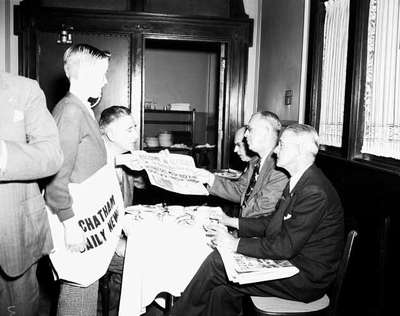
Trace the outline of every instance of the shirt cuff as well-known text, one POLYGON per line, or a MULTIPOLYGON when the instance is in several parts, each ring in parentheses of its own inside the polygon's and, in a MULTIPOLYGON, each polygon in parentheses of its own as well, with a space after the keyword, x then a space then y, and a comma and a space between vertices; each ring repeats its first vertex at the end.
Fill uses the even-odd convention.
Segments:
POLYGON ((4 172, 5 169, 7 164, 8 154, 7 147, 5 141, 1 140, 0 141, 0 148, 1 146, 0 155, 0 171, 1 173, 4 172))

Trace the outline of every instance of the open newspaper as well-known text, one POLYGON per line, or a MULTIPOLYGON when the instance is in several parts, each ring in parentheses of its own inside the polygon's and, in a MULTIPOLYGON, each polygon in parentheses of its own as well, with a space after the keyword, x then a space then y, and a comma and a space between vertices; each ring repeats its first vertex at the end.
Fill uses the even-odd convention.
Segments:
POLYGON ((140 170, 135 167, 135 162, 145 169, 148 175, 151 184, 176 193, 194 195, 208 195, 208 191, 194 174, 195 166, 194 160, 191 156, 178 154, 152 153, 148 153, 144 151, 135 151, 131 154, 127 154, 116 156, 116 165, 125 165, 133 170, 140 170))
POLYGON ((281 260, 261 259, 250 257, 240 254, 218 247, 218 249, 223 261, 227 275, 230 281, 242 284, 253 283, 290 277, 298 273, 300 271, 287 260, 281 260))

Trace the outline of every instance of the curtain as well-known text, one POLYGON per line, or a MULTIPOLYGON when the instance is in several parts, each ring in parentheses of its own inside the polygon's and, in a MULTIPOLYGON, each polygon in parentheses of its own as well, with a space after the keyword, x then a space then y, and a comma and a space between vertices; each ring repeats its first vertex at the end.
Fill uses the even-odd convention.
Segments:
POLYGON ((326 15, 324 26, 324 40, 323 49, 322 72, 321 100, 319 129, 320 143, 323 144, 337 147, 341 147, 342 139, 344 104, 346 76, 348 38, 349 12, 349 0, 330 0, 325 2, 326 15))
POLYGON ((364 128, 363 143, 361 152, 371 154, 378 156, 400 159, 400 63, 399 30, 399 20, 400 0, 371 0, 369 13, 367 63, 364 103, 364 128))

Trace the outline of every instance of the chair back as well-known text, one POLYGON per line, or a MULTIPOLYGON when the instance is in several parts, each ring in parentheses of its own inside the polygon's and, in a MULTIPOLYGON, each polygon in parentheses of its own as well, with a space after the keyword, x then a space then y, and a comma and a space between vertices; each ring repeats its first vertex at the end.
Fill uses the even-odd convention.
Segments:
POLYGON ((351 230, 347 235, 346 243, 340 264, 338 270, 337 275, 332 287, 332 291, 330 297, 330 306, 328 314, 332 316, 337 314, 338 303, 343 283, 347 270, 354 241, 358 234, 356 230, 351 230))

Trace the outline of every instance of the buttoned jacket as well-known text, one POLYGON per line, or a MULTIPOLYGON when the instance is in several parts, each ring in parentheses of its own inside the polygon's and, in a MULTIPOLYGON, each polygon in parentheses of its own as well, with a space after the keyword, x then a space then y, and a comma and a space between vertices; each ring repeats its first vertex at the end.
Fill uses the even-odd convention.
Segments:
POLYGON ((47 111, 45 96, 36 81, 6 73, 0 72, 0 139, 5 141, 8 159, 5 168, 0 171, 0 267, 8 276, 16 276, 21 274, 25 271, 44 254, 49 253, 53 246, 44 201, 37 181, 53 174, 60 168, 63 158, 60 146, 57 128, 51 114, 47 111))
POLYGON ((241 204, 241 217, 257 217, 267 215, 274 211, 277 203, 282 194, 284 188, 288 181, 288 177, 285 172, 276 168, 275 159, 269 154, 262 166, 253 189, 245 203, 244 203, 245 194, 248 187, 256 164, 259 163, 260 157, 254 157, 249 163, 248 167, 237 180, 228 179, 217 175, 213 184, 209 189, 209 193, 234 202, 241 204))

